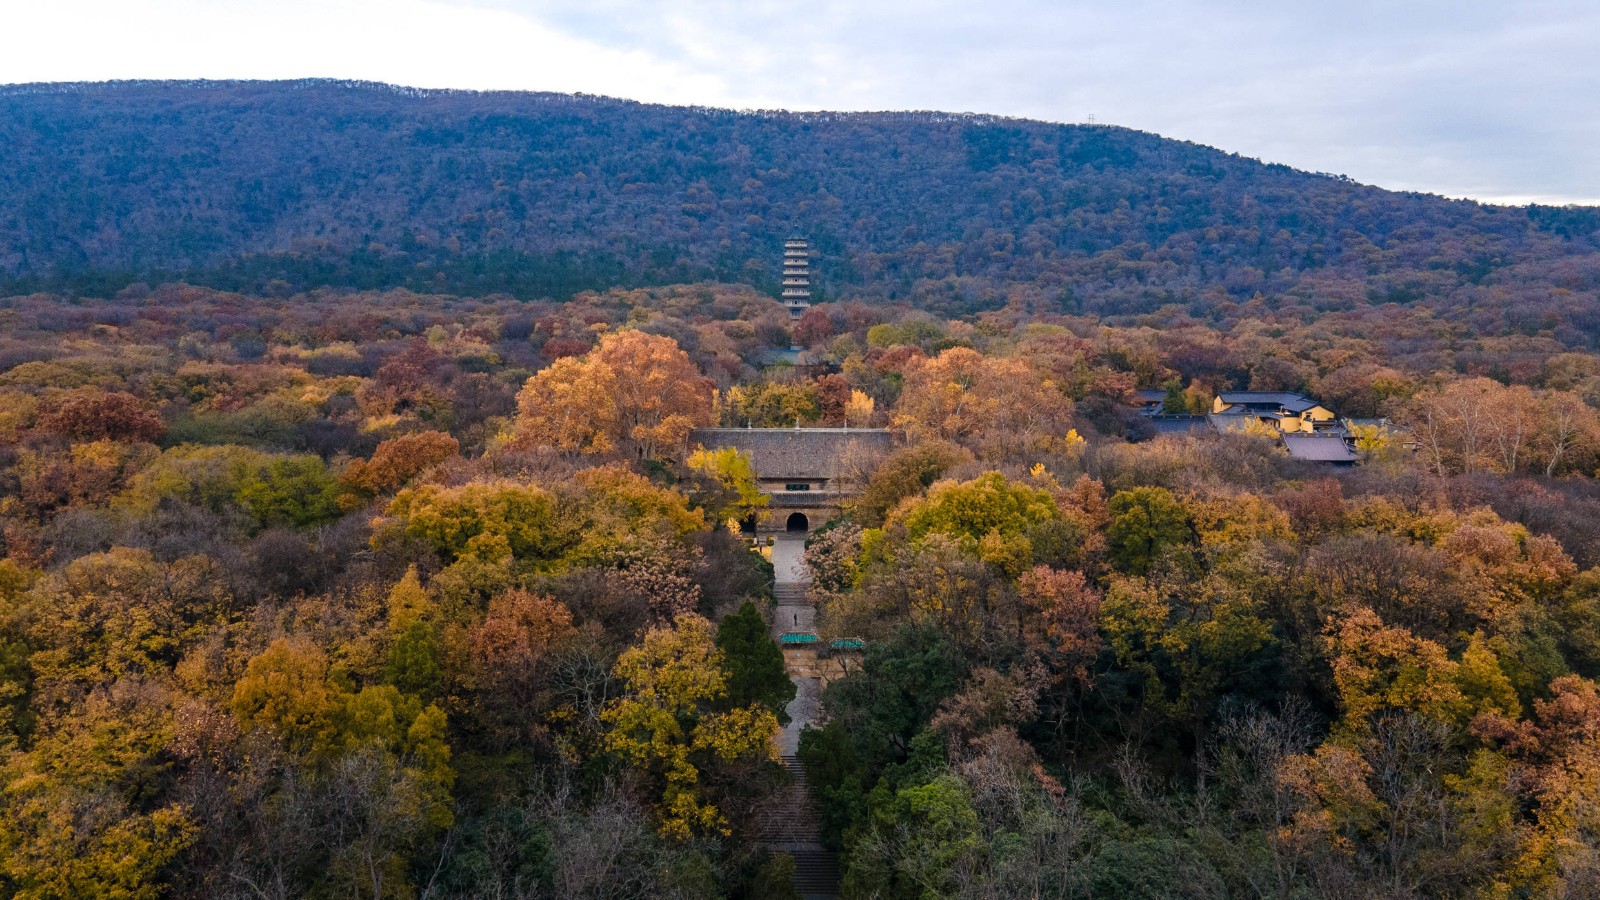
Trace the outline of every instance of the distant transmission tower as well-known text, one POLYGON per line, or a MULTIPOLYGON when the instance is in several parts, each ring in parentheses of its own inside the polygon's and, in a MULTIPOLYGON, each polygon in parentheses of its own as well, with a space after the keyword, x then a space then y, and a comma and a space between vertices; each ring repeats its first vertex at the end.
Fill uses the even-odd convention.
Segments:
POLYGON ((1096 124, 1096 120, 1094 114, 1090 113, 1087 119, 1087 124, 1092 126, 1096 124))

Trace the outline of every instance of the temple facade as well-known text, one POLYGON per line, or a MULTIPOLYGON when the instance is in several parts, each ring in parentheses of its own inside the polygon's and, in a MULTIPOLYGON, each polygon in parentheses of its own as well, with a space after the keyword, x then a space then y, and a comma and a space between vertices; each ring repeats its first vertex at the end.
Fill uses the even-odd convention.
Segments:
POLYGON ((707 449, 735 448, 749 457, 760 488, 770 499, 765 521, 746 524, 759 533, 782 532, 806 533, 840 514, 842 502, 858 494, 865 477, 894 446, 892 432, 883 429, 824 428, 705 428, 692 431, 689 444, 707 449))

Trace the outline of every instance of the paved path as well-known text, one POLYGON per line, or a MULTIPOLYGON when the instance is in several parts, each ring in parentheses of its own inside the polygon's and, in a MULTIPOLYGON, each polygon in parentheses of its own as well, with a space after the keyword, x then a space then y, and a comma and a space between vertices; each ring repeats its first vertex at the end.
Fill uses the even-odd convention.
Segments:
MULTIPOLYGON (((771 558, 775 569, 773 633, 775 639, 785 632, 813 632, 815 627, 815 609, 806 601, 805 592, 810 578, 803 561, 804 535, 783 534, 775 537, 771 558)), ((791 720, 779 738, 780 754, 789 757, 797 752, 799 735, 803 728, 816 720, 819 712, 820 684, 818 678, 794 678, 797 690, 796 698, 785 708, 791 720)))
POLYGON ((789 584, 807 584, 810 579, 803 560, 805 538, 803 534, 793 533, 783 533, 775 537, 772 550, 772 560, 775 571, 775 580, 778 585, 789 584))
POLYGON ((815 610, 806 600, 805 594, 810 579, 803 560, 804 540, 802 535, 783 534, 776 538, 772 550, 772 560, 775 571, 773 633, 775 640, 784 633, 794 631, 809 632, 814 630, 815 610))
MULTIPOLYGON (((791 720, 778 737, 779 753, 793 779, 780 801, 774 803, 757 827, 763 843, 773 851, 790 853, 796 860, 796 887, 806 899, 837 897, 839 872, 837 857, 820 844, 820 825, 803 770, 796 757, 801 729, 820 720, 820 678, 795 676, 790 673, 796 687, 796 696, 785 709, 791 720)), ((771 556, 775 572, 773 634, 775 639, 786 631, 814 632, 815 611, 805 598, 809 577, 803 561, 804 535, 781 534, 775 538, 771 556)))
POLYGON ((801 731, 808 725, 816 722, 820 712, 820 680, 816 678, 793 678, 796 688, 796 697, 785 707, 790 719, 789 725, 783 727, 778 740, 781 757, 797 755, 801 731))

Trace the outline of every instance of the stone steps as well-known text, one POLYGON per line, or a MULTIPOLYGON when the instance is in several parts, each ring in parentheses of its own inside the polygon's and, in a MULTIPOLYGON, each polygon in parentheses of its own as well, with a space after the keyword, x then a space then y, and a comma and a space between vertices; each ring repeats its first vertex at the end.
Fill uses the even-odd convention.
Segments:
POLYGON ((774 637, 778 637, 787 632, 810 632, 814 629, 815 609, 805 598, 806 585, 802 583, 780 583, 775 586, 773 615, 774 637))
POLYGON ((797 851, 791 853, 796 865, 794 881, 795 886, 805 900, 821 900, 838 897, 840 878, 837 856, 829 850, 817 851, 797 851))
POLYGON ((783 757, 783 762, 792 779, 791 783, 776 795, 770 805, 760 813, 755 823, 756 834, 764 845, 776 850, 820 849, 820 823, 810 797, 802 769, 794 757, 783 757))
MULTIPOLYGON (((789 783, 775 794, 758 814, 752 826, 756 840, 772 852, 789 854, 795 861, 795 887, 803 898, 837 898, 841 876, 837 856, 822 845, 820 811, 809 789, 804 770, 794 755, 783 755, 782 762, 790 776, 789 783)), ((774 585, 773 637, 777 638, 787 632, 810 632, 814 627, 816 611, 807 598, 809 580, 803 577, 804 568, 790 539, 785 548, 775 547, 774 560, 780 579, 774 585)), ((820 686, 815 673, 796 668, 805 658, 816 659, 815 647, 790 648, 784 652, 786 666, 800 693, 790 710, 793 722, 780 739, 781 753, 794 754, 800 728, 819 719, 816 697, 820 686)))
POLYGON ((837 855, 822 846, 820 819, 806 780, 804 769, 795 756, 784 756, 781 761, 791 777, 791 783, 776 795, 758 817, 755 826, 756 835, 763 846, 775 852, 787 853, 794 858, 796 866, 795 887, 805 898, 829 898, 837 896, 839 887, 839 868, 837 855))

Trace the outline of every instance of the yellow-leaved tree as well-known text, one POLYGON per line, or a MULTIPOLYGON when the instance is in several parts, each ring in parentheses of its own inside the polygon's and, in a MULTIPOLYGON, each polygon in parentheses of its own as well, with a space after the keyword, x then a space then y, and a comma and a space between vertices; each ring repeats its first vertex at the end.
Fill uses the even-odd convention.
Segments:
POLYGON ((725 447, 714 449, 698 449, 689 456, 686 462, 689 469, 705 476, 721 488, 720 496, 703 498, 703 502, 718 520, 742 520, 751 516, 764 517, 770 498, 761 492, 749 456, 734 448, 725 447))
POLYGON ((761 704, 727 708, 727 676, 710 621, 696 614, 683 614, 669 627, 650 628, 641 644, 621 654, 614 672, 627 686, 626 695, 611 702, 601 715, 611 728, 606 741, 611 750, 644 769, 660 783, 659 830, 668 837, 686 839, 696 832, 729 833, 726 817, 704 793, 701 774, 707 767, 745 759, 776 758, 774 739, 779 726, 774 712, 761 704))

